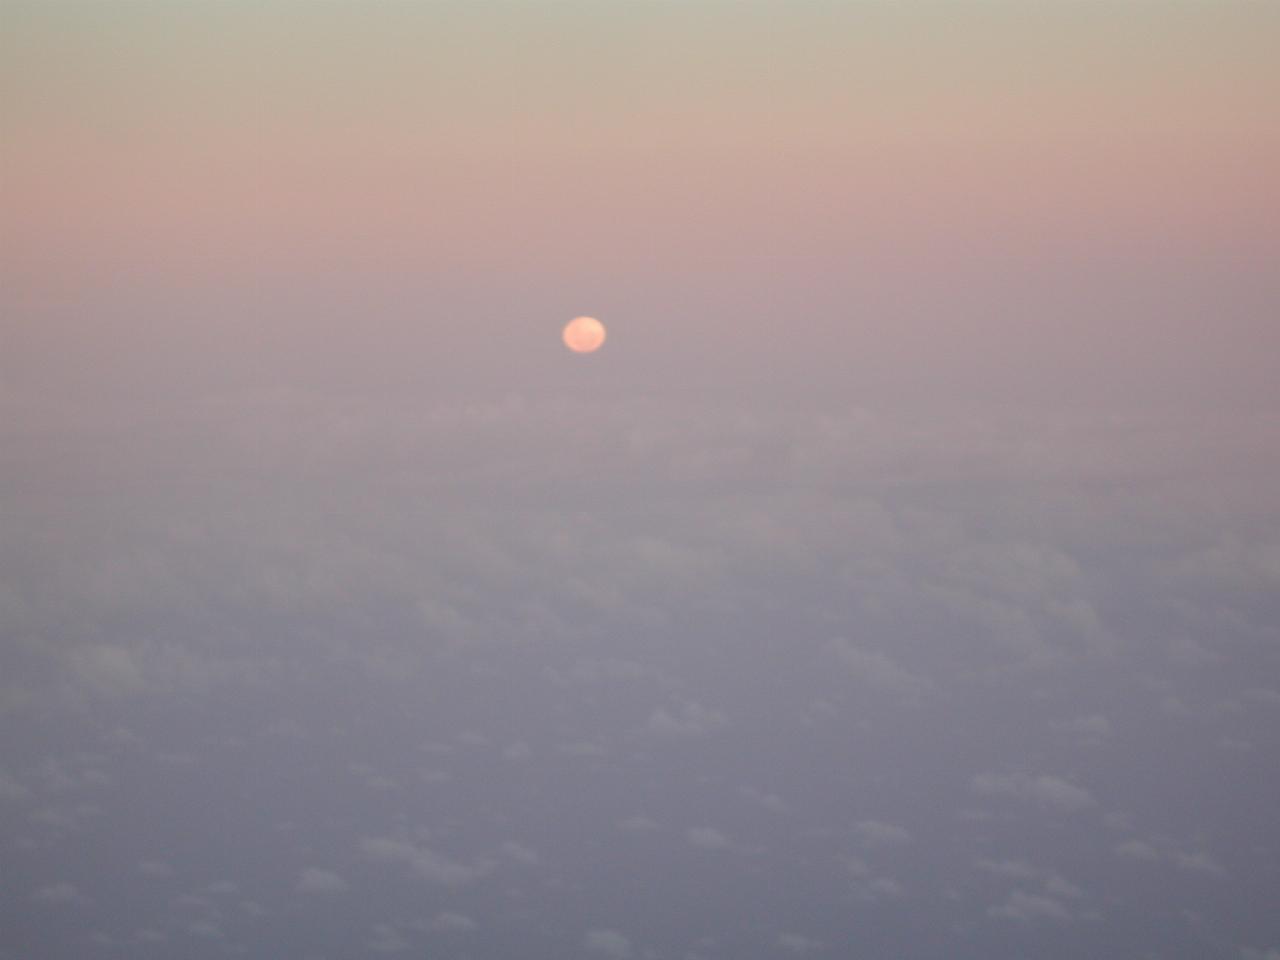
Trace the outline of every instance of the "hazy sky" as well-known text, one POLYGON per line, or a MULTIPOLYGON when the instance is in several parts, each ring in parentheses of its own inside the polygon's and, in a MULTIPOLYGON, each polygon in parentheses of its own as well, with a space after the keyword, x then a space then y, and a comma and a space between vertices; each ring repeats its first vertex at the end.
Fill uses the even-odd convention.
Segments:
POLYGON ((0 958, 420 957, 638 960, 1152 958, 1280 960, 1280 451, 1280 5, 1257 3, 288 3, 4 3, 0 24, 0 958), (609 341, 590 357, 566 352, 559 328, 579 313, 602 318, 609 341))

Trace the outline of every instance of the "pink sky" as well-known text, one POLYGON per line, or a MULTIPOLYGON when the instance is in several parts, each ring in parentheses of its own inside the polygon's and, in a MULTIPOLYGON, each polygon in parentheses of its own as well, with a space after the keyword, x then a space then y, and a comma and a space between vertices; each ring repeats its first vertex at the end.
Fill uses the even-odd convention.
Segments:
MULTIPOLYGON (((626 313, 630 292, 643 288, 646 330, 707 348, 735 328, 748 356, 778 348, 768 333, 779 311, 803 311, 806 325, 841 350, 906 350, 922 339, 950 345, 958 327, 970 353, 986 353, 1024 325, 1081 357, 1094 351, 1099 330, 1136 327, 1158 352, 1170 337, 1193 358, 1206 339, 1163 310, 1163 276, 1176 302, 1215 311, 1205 322, 1242 343, 1242 361, 1276 340, 1252 303, 1269 297, 1280 243, 1280 128, 1274 108, 1280 70, 1265 55, 1277 18, 1261 5, 991 8, 750 6, 730 17, 713 5, 618 6, 377 9, 361 17, 342 7, 302 13, 293 8, 20 10, 5 38, 3 250, 18 335, 42 337, 39 305, 70 297, 216 297, 235 290, 285 291, 435 285, 457 290, 536 290, 549 311, 626 313), (1136 310, 1119 309, 1109 284, 1139 277, 1136 310), (1064 289, 1084 299, 1063 337, 1064 289)), ((442 320, 365 317, 386 336, 442 320)), ((308 328, 305 316, 262 309, 251 323, 308 328)), ((124 319, 125 336, 185 322, 124 319)), ((492 320, 517 333, 530 317, 492 320)))

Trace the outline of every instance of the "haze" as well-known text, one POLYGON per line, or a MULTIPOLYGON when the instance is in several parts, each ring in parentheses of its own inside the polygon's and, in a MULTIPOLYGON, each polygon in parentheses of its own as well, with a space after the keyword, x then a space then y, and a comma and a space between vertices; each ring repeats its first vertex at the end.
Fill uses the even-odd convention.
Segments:
POLYGON ((1264 4, 695 3, 331 4, 6 3, 0 26, 0 958, 220 957, 694 960, 769 958, 1280 958, 1280 517, 1278 8, 1264 4), (609 325, 609 344, 589 359, 565 350, 560 328, 585 310, 609 325))

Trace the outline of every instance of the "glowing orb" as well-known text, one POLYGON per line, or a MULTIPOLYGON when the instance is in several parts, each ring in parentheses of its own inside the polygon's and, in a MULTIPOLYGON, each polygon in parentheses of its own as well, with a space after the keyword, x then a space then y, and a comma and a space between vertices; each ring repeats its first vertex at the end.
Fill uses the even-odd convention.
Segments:
POLYGON ((563 341, 567 348, 576 353, 590 353, 599 349, 606 339, 606 331, 604 325, 598 320, 592 317, 580 316, 569 322, 564 328, 562 334, 563 341))

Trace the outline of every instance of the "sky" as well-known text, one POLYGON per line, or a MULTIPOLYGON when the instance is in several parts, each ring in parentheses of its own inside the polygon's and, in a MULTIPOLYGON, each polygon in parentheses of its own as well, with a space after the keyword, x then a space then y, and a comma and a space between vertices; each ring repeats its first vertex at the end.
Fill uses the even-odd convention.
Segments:
POLYGON ((1280 7, 1263 3, 804 2, 218 3, 17 2, 0 11, 0 959, 429 957, 629 960, 1155 958, 1280 960, 1280 499, 1280 59, 1280 7), (601 318, 609 339, 589 356, 565 350, 560 328, 579 314, 601 318))

